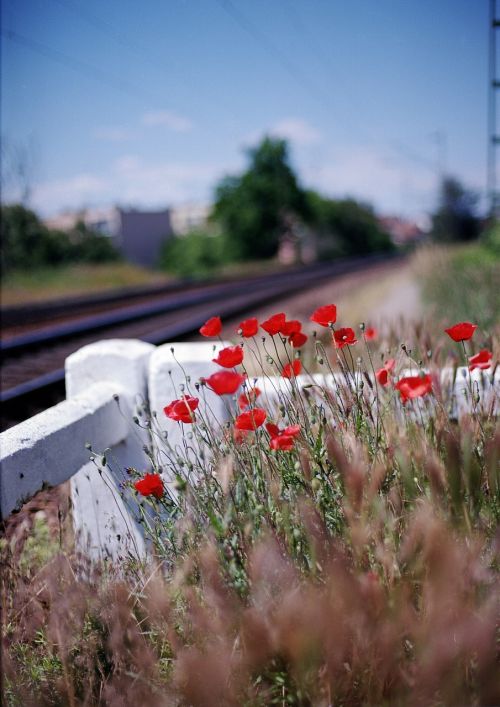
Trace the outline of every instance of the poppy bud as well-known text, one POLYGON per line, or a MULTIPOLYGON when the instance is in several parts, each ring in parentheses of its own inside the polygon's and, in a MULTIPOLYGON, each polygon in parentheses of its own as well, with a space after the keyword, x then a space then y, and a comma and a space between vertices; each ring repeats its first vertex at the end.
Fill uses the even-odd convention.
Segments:
POLYGON ((179 491, 183 492, 186 488, 187 484, 186 480, 179 476, 176 476, 176 480, 174 484, 174 488, 179 491))

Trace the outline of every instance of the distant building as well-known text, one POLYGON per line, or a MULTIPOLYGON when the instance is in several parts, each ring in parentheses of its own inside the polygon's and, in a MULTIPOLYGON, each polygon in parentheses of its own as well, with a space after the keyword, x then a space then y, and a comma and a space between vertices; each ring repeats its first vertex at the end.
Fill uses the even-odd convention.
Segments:
POLYGON ((169 209, 158 211, 143 211, 132 209, 123 209, 116 206, 106 208, 92 208, 71 212, 67 212, 46 220, 46 225, 51 228, 68 231, 75 227, 78 222, 83 222, 88 228, 112 239, 114 245, 121 253, 125 259, 136 264, 150 267, 158 264, 162 243, 173 235, 169 209))
POLYGON ((396 216, 385 216, 378 219, 380 226, 390 235, 391 239, 395 245, 400 246, 408 245, 416 243, 425 236, 425 231, 415 222, 396 216))
POLYGON ((170 208, 170 216, 172 228, 175 235, 185 235, 191 231, 206 226, 210 213, 211 209, 210 205, 197 203, 188 203, 175 206, 170 208))

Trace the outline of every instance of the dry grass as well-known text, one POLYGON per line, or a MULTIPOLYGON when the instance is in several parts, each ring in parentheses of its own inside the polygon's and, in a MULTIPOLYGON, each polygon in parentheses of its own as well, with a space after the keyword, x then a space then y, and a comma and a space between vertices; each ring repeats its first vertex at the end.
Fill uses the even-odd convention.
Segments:
POLYGON ((166 283, 170 280, 166 275, 126 263, 111 263, 107 264, 87 264, 63 266, 56 268, 42 268, 25 272, 19 272, 8 275, 2 280, 1 296, 2 306, 6 306, 59 299, 67 297, 98 293, 112 290, 138 286, 157 285, 166 283))
MULTIPOLYGON (((216 430, 205 427, 201 413, 175 450, 152 433, 149 453, 154 467, 176 473, 177 494, 141 500, 152 546, 151 564, 91 568, 80 558, 58 552, 46 563, 46 555, 26 563, 20 546, 3 547, 3 600, 5 699, 11 705, 190 705, 198 707, 253 705, 432 707, 471 705, 479 707, 500 704, 499 664, 499 605, 500 431, 496 418, 477 409, 455 422, 449 418, 450 399, 437 383, 436 372, 449 358, 449 343, 437 342, 425 360, 434 377, 434 397, 412 401, 404 409, 390 390, 354 386, 345 360, 328 353, 329 365, 347 375, 339 398, 324 390, 301 397, 292 383, 282 405, 280 424, 300 424, 301 433, 292 452, 272 452, 265 432, 250 433, 241 443, 234 441, 232 425, 216 430), (210 455, 199 453, 204 443, 210 445, 210 455)), ((430 347, 425 326, 413 330, 413 351, 425 351, 430 347)), ((398 371, 410 365, 410 353, 398 350, 398 371)), ((145 411, 140 425, 155 427, 145 411)), ((392 332, 394 348, 402 332, 392 332)), ((371 357, 383 355, 371 344, 371 357)))

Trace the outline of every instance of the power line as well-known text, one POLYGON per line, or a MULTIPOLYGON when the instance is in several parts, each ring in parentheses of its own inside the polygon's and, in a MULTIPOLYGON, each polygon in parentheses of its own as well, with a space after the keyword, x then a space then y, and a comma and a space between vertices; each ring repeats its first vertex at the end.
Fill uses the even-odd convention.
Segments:
POLYGON ((138 95, 141 95, 149 101, 157 101, 159 97, 155 97, 141 87, 106 72, 99 68, 73 57, 12 30, 2 28, 1 34, 11 41, 66 67, 74 71, 129 95, 137 99, 138 95))
POLYGON ((80 6, 69 0, 51 0, 55 3, 71 12, 89 25, 102 32, 107 36, 112 38, 116 43, 132 51, 143 60, 147 62, 156 69, 164 70, 159 65, 159 60, 153 59, 148 55, 148 50, 139 44, 130 40, 117 30, 112 24, 91 12, 85 7, 80 6))
POLYGON ((301 68, 288 58, 286 54, 273 44, 264 33, 235 6, 231 0, 217 0, 218 3, 227 14, 245 31, 253 37, 255 41, 285 69, 298 84, 309 93, 311 97, 320 102, 325 108, 329 109, 322 92, 320 88, 315 86, 304 73, 301 68))
MULTIPOLYGON (((287 16, 297 35, 306 39, 310 52, 316 57, 325 74, 330 76, 332 72, 330 59, 318 42, 314 41, 314 38, 300 17, 292 2, 286 2, 287 16)), ((431 160, 415 152, 412 148, 401 141, 392 140, 385 144, 390 152, 396 152, 403 157, 434 171, 435 167, 431 160)), ((344 95, 349 99, 353 108, 352 119, 357 125, 358 133, 362 135, 367 143, 379 143, 374 134, 368 131, 364 125, 357 119, 360 109, 358 101, 353 96, 346 83, 337 73, 337 80, 342 83, 344 95)))
MULTIPOLYGON (((217 0, 218 4, 231 16, 236 23, 256 40, 269 54, 273 56, 292 77, 299 84, 328 111, 331 117, 330 93, 325 95, 323 90, 311 82, 303 71, 288 58, 286 54, 273 44, 265 34, 235 6, 232 0, 217 0)), ((397 152, 405 158, 419 163, 429 169, 434 171, 435 167, 431 160, 419 155, 411 148, 398 141, 393 141, 386 146, 393 152, 397 152)), ((357 131, 365 133, 365 142, 376 143, 379 142, 369 135, 363 127, 357 131)), ((321 51, 319 55, 325 67, 325 55, 321 51)), ((300 25, 297 14, 295 14, 296 27, 300 25)), ((346 125, 350 125, 350 121, 341 121, 346 125)), ((335 117, 338 121, 340 117, 336 112, 335 117)))
POLYGON ((496 181, 496 150, 500 142, 500 137, 497 133, 496 104, 497 91, 500 87, 500 82, 497 78, 497 69, 496 62, 497 58, 496 39, 496 33, 500 25, 500 21, 496 16, 496 0, 490 0, 489 25, 489 50, 488 73, 488 112, 487 145, 487 194, 489 198, 491 215, 497 217, 500 211, 499 198, 496 181))

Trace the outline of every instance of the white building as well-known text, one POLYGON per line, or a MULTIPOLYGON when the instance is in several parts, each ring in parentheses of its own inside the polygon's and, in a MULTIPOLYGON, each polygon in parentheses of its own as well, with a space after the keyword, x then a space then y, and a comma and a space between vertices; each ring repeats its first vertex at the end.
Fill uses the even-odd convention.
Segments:
POLYGON ((157 211, 142 211, 134 209, 123 209, 119 207, 102 207, 83 209, 72 212, 65 212, 44 222, 50 228, 66 231, 72 230, 81 221, 90 229, 112 239, 115 246, 122 254, 126 260, 140 265, 152 267, 158 264, 161 248, 165 240, 173 236, 169 209, 157 211))
POLYGON ((211 206, 207 204, 192 202, 170 207, 170 218, 173 231, 175 235, 185 235, 195 228, 203 228, 207 223, 211 210, 211 206))

